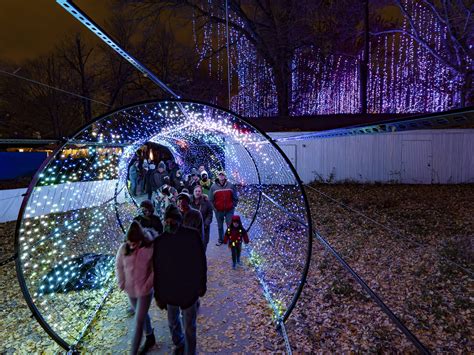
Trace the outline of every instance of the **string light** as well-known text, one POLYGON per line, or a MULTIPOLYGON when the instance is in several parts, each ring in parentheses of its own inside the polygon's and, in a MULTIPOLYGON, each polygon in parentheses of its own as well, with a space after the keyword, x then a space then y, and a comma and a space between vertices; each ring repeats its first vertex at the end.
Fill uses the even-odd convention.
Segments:
POLYGON ((139 105, 116 112, 95 122, 70 140, 52 159, 42 171, 28 200, 19 231, 20 273, 39 313, 59 336, 69 343, 76 343, 82 335, 114 281, 114 256, 123 240, 121 225, 127 228, 139 211, 127 188, 128 167, 136 152, 145 143, 150 141, 167 147, 184 172, 190 172, 193 167, 202 164, 214 175, 223 168, 239 189, 240 200, 237 210, 246 228, 254 221, 250 233, 251 242, 243 252, 255 268, 276 318, 281 317, 291 302, 298 287, 306 262, 308 244, 307 218, 304 198, 296 178, 279 152, 263 135, 234 115, 216 108, 196 103, 157 102, 139 105))
MULTIPOLYGON (((449 68, 435 58, 412 38, 401 34, 371 37, 369 48, 368 93, 368 109, 370 113, 437 112, 459 107, 462 84, 462 78, 449 68)), ((323 56, 319 49, 314 46, 296 49, 291 62, 291 94, 289 108, 291 116, 349 113, 359 113, 360 107, 359 58, 345 57, 338 55, 323 56)), ((268 63, 259 56, 254 46, 235 29, 230 28, 232 73, 231 82, 237 82, 237 91, 231 99, 231 106, 234 111, 245 117, 265 117, 278 115, 278 102, 274 75, 268 63)), ((447 35, 447 29, 434 19, 434 14, 426 9, 421 1, 404 1, 403 5, 407 8, 417 26, 421 37, 426 39, 437 51, 441 51, 447 35)), ((221 26, 205 19, 197 27, 198 17, 193 18, 194 36, 201 64, 211 56, 212 50, 218 48, 213 41, 217 41, 218 45, 222 43, 223 34, 221 26), (203 30, 202 41, 198 43, 199 35, 197 29, 202 26, 203 30)), ((210 75, 222 81, 225 58, 218 56, 208 61, 210 75)), ((209 0, 204 10, 215 16, 222 17, 221 9, 209 0)), ((243 22, 231 11, 230 16, 231 21, 243 27, 243 22)), ((402 30, 410 31, 408 20, 403 19, 402 30)), ((467 63, 473 63, 467 58, 467 63)))

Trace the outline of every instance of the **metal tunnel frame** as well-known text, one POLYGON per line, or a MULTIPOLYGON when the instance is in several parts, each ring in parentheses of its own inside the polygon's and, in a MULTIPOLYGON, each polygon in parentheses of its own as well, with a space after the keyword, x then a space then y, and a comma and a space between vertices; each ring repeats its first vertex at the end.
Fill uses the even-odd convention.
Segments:
MULTIPOLYGON (((58 153, 69 144, 75 144, 74 137, 78 136, 81 132, 90 127, 94 124, 109 116, 124 110, 134 107, 149 104, 156 104, 168 102, 175 103, 180 106, 185 103, 203 105, 226 113, 233 116, 247 125, 263 136, 279 153, 289 167, 297 182, 299 191, 303 200, 307 218, 307 247, 305 264, 299 281, 299 285, 288 307, 283 315, 277 321, 276 327, 279 327, 289 316, 296 305, 305 284, 310 264, 312 251, 313 231, 309 203, 302 182, 290 160, 272 138, 264 132, 239 115, 231 111, 212 104, 194 100, 170 99, 172 100, 149 100, 128 105, 109 112, 98 117, 88 124, 78 130, 68 139, 62 140, 60 146, 45 160, 36 173, 29 185, 24 197, 19 212, 15 232, 15 253, 20 254, 20 228, 30 198, 44 168, 57 157, 58 153)), ((62 347, 67 350, 74 350, 80 339, 74 344, 70 344, 58 335, 51 327, 42 315, 33 301, 32 297, 25 281, 21 259, 19 256, 16 260, 16 268, 19 284, 25 300, 34 317, 49 336, 62 347)), ((120 226, 121 230, 125 230, 117 209, 118 182, 113 197, 115 207, 117 223, 120 226)), ((259 188, 257 207, 248 230, 253 226, 259 210, 261 206, 263 192, 259 188)), ((257 164, 247 148, 245 147, 246 152, 251 158, 256 169, 259 184, 261 187, 261 178, 257 164)), ((85 328, 86 329, 95 317, 108 294, 109 290, 100 304, 92 318, 85 328)), ((289 210, 284 211, 292 218, 289 210)), ((116 147, 124 146, 117 143, 116 147)), ((100 146, 100 144, 95 144, 95 146, 100 146)), ((277 204, 277 208, 282 209, 277 204)))

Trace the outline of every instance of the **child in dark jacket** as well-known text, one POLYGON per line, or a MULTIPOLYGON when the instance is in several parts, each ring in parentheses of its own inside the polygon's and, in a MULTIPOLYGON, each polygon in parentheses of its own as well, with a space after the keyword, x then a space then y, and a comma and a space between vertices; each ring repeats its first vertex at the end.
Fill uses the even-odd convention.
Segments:
POLYGON ((235 269, 237 264, 241 265, 240 259, 242 242, 249 243, 248 235, 245 229, 242 225, 241 219, 238 215, 234 215, 229 226, 228 227, 224 237, 224 244, 228 244, 228 245, 231 250, 232 255, 233 269, 235 269))

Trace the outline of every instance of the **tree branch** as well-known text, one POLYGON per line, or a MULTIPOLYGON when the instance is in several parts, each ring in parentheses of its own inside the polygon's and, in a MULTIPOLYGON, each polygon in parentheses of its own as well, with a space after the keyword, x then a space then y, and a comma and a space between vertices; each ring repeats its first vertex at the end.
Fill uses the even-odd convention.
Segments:
POLYGON ((422 39, 418 37, 413 33, 406 31, 402 29, 391 29, 393 30, 388 30, 377 32, 370 32, 370 34, 374 36, 390 34, 394 34, 398 33, 406 35, 410 37, 430 52, 430 54, 447 66, 451 68, 458 73, 462 73, 462 69, 452 64, 435 51, 427 42, 422 39))

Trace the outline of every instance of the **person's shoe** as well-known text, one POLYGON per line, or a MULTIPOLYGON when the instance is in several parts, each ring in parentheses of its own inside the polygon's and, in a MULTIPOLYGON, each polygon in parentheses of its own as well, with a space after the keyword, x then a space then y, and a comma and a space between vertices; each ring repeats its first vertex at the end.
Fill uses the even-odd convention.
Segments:
POLYGON ((152 333, 148 335, 146 335, 146 339, 144 344, 143 345, 139 350, 138 354, 141 355, 145 354, 156 344, 156 340, 153 331, 152 332, 152 333))
POLYGON ((236 266, 235 262, 232 266, 232 267, 235 271, 236 268, 236 266))
POLYGON ((135 315, 135 311, 134 308, 130 307, 131 308, 128 308, 126 312, 128 314, 126 315, 130 317, 135 315))
POLYGON ((173 347, 172 354, 175 355, 180 355, 184 354, 184 350, 185 348, 184 343, 181 344, 173 347))

